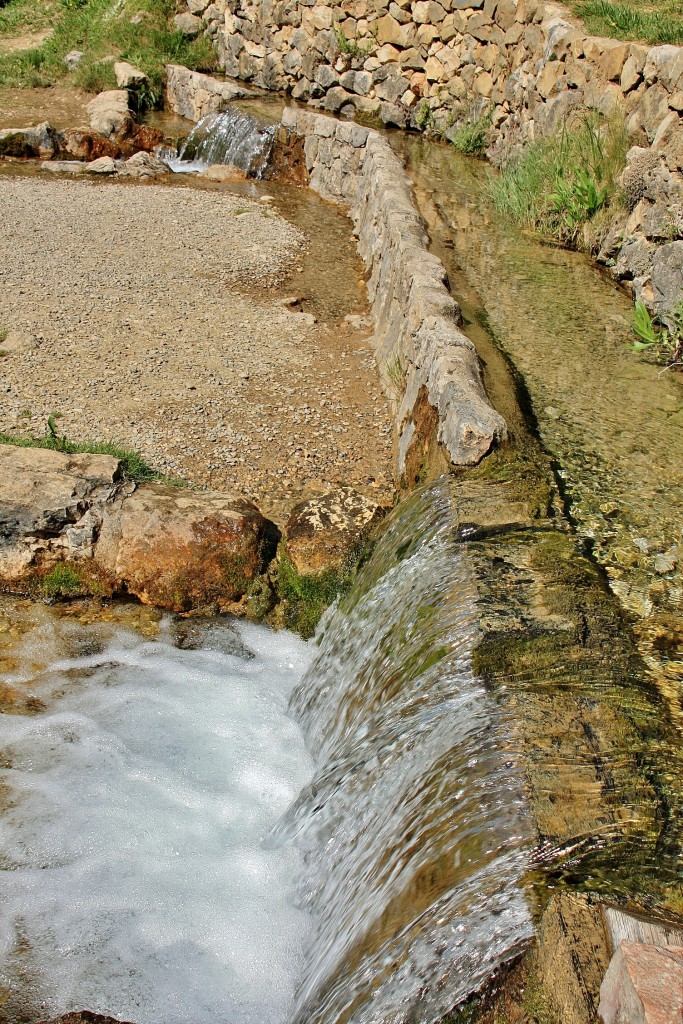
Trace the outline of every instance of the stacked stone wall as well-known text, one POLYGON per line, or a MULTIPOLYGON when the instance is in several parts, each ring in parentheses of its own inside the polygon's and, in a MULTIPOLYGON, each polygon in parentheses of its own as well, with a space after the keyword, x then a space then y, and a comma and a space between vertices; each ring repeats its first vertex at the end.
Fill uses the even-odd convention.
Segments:
POLYGON ((386 125, 452 133, 465 123, 490 118, 487 153, 494 162, 501 163, 527 142, 558 129, 570 114, 586 111, 623 116, 632 145, 625 180, 629 208, 605 238, 600 256, 635 293, 655 308, 665 309, 680 295, 683 275, 683 48, 667 45, 654 47, 591 36, 570 21, 564 8, 534 0, 345 0, 334 3, 298 0, 187 0, 188 6, 214 40, 225 74, 266 89, 284 91, 296 99, 349 119, 375 118, 386 125))
POLYGON ((429 252, 426 231, 413 202, 410 185, 400 161, 380 133, 361 126, 291 108, 284 111, 282 130, 302 138, 310 186, 325 198, 346 204, 358 241, 358 249, 368 272, 368 291, 375 323, 374 344, 377 364, 389 392, 395 396, 398 443, 398 476, 405 479, 408 466, 420 468, 420 455, 412 449, 421 438, 424 415, 435 409, 438 438, 454 465, 473 465, 507 434, 504 422, 487 401, 475 348, 459 328, 460 310, 447 289, 445 269, 437 257, 429 252))

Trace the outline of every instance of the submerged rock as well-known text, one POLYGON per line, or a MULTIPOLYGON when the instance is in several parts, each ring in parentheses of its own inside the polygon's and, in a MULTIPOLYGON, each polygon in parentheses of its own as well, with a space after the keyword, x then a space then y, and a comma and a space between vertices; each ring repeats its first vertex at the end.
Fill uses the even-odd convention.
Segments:
POLYGON ((132 1024, 132 1022, 125 1022, 115 1018, 86 1010, 73 1012, 38 1023, 41 1024, 132 1024))

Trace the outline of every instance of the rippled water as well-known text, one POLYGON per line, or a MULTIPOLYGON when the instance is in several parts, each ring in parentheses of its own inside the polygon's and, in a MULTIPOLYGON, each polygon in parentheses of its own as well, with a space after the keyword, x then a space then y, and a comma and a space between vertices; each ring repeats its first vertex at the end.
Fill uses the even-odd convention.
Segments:
MULTIPOLYGON (((393 132, 390 140, 407 162, 420 210, 427 222, 434 245, 447 266, 456 295, 473 287, 480 307, 470 305, 470 316, 485 316, 497 340, 521 375, 542 439, 558 463, 571 514, 609 574, 612 586, 627 606, 640 614, 655 613, 659 604, 683 611, 683 394, 683 375, 649 364, 629 349, 633 338, 629 325, 632 302, 584 256, 541 243, 495 215, 485 194, 485 164, 463 158, 446 145, 393 132), (668 571, 656 558, 671 552, 668 571)), ((683 676, 683 661, 669 666, 673 677, 683 676)))
POLYGON ((142 1024, 259 1024, 286 1021, 309 927, 307 915, 292 904, 292 885, 299 858, 295 848, 263 849, 262 840, 309 777, 311 768, 299 728, 287 713, 287 696, 311 657, 306 643, 290 635, 247 625, 214 624, 203 629, 167 622, 153 641, 120 626, 74 623, 44 614, 14 653, 17 668, 5 677, 13 691, 30 692, 34 713, 0 715, 1 786, 4 806, 0 835, 0 989, 3 1023, 24 1024, 83 1007, 142 1024))

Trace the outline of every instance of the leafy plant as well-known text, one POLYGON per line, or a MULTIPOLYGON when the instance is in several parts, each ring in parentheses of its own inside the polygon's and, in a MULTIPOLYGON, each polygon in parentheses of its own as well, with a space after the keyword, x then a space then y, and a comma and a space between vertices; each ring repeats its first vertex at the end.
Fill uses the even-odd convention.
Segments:
POLYGON ((418 129, 428 134, 432 133, 435 128, 435 115, 427 99, 423 99, 420 104, 415 114, 415 123, 418 129))
POLYGON ((619 180, 628 147, 628 138, 623 120, 615 117, 607 119, 585 116, 565 124, 557 134, 537 140, 527 146, 519 158, 509 163, 498 176, 490 173, 488 183, 489 191, 494 204, 500 212, 523 226, 568 244, 589 244, 583 238, 585 229, 595 221, 589 231, 596 234, 605 218, 600 217, 601 211, 622 202, 619 180))
POLYGON ((453 132, 449 134, 449 140, 456 150, 467 155, 480 156, 486 152, 487 134, 492 122, 492 115, 490 111, 480 117, 466 122, 460 126, 453 132))
POLYGON ((650 352, 657 362, 670 367, 683 365, 683 299, 677 303, 672 311, 664 313, 656 313, 652 317, 643 301, 636 301, 631 324, 637 339, 632 347, 635 352, 650 352))
POLYGON ((365 60, 372 51, 372 43, 361 45, 355 40, 348 39, 338 24, 333 27, 335 41, 337 48, 341 54, 347 55, 353 59, 361 60, 365 60))

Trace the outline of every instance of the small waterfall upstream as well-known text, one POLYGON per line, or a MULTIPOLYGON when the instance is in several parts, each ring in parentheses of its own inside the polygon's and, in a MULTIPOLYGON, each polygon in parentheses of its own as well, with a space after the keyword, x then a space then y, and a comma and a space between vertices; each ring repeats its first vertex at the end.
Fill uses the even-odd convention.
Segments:
POLYGON ((231 165, 244 171, 248 177, 261 178, 266 169, 272 148, 275 131, 275 125, 261 123, 253 117, 231 106, 225 112, 208 114, 195 125, 177 152, 166 150, 160 154, 172 170, 177 173, 201 172, 213 164, 231 165))
POLYGON ((434 1023, 522 949, 533 931, 520 880, 528 865, 531 842, 520 777, 496 703, 471 671, 471 652, 477 640, 476 593, 467 557, 454 535, 447 484, 442 481, 412 497, 398 509, 350 595, 326 617, 320 636, 319 651, 289 704, 302 726, 316 765, 314 777, 279 823, 270 842, 294 841, 304 849, 305 869, 299 883, 300 900, 313 914, 315 927, 292 1018, 296 1024, 434 1023))

